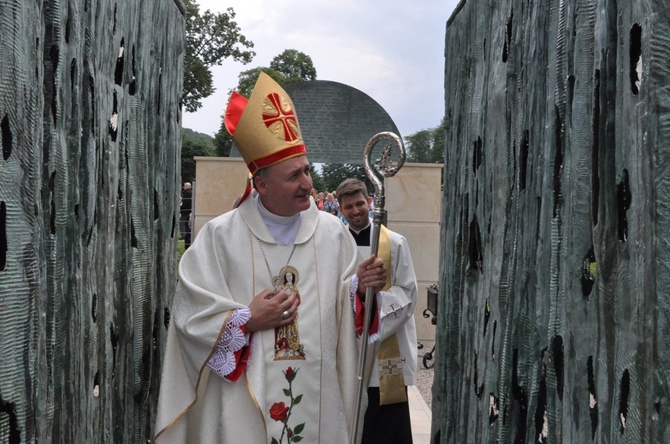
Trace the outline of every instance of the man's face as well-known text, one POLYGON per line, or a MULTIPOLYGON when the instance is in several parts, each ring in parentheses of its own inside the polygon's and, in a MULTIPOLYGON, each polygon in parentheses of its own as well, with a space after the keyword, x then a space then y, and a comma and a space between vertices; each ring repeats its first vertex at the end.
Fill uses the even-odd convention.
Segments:
POLYGON ((313 186, 310 174, 310 165, 306 156, 300 156, 283 161, 267 168, 265 172, 255 177, 256 187, 265 208, 274 214, 282 216, 291 216, 305 210, 310 207, 310 191, 313 186))
POLYGON ((369 212, 370 197, 366 197, 360 192, 353 195, 342 196, 340 200, 340 211, 347 221, 350 227, 355 231, 359 231, 365 228, 369 222, 368 210, 369 212))

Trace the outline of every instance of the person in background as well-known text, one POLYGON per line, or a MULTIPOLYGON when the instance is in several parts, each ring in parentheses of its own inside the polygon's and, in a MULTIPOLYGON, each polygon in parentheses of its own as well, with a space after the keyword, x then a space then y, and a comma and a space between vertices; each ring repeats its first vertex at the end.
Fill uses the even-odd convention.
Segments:
POLYGON ((323 210, 323 206, 325 202, 325 193, 323 192, 318 192, 316 198, 316 205, 319 210, 323 210))
MULTIPOLYGON (((381 226, 380 231, 378 257, 384 260, 387 272, 387 282, 377 297, 377 306, 381 324, 380 333, 373 337, 375 349, 368 390, 369 403, 364 418, 362 444, 407 444, 412 442, 409 406, 406 395, 407 387, 416 383, 417 360, 417 345, 414 313, 418 292, 414 268, 407 240, 401 235, 381 226)), ((340 211, 347 221, 349 231, 359 247, 359 261, 369 255, 373 226, 369 217, 369 208, 372 199, 368 194, 365 182, 352 178, 342 182, 337 189, 340 211)))
POLYGON ((326 196, 326 199, 323 205, 323 209, 322 210, 337 217, 338 211, 338 207, 337 203, 334 198, 332 193, 328 193, 326 196))
POLYGON ((310 197, 311 184, 310 167, 294 107, 287 93, 266 74, 261 73, 249 99, 233 92, 225 114, 225 123, 253 177, 236 208, 206 223, 179 263, 179 281, 169 323, 157 413, 155 443, 265 443, 276 442, 337 443, 347 442, 356 404, 357 320, 364 316, 358 303, 369 287, 378 292, 387 280, 383 260, 371 256, 360 263, 353 239, 339 221, 318 210, 310 197))
POLYGON ((182 190, 180 204, 180 215, 179 224, 181 237, 184 241, 185 250, 189 248, 191 243, 192 230, 191 225, 192 199, 192 186, 190 182, 184 182, 182 190))

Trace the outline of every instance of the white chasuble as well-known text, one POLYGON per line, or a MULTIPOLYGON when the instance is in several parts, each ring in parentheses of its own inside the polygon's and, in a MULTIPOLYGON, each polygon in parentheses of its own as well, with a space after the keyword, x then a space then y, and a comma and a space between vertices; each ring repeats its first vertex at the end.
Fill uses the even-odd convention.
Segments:
POLYGON ((157 443, 231 443, 235 442, 264 443, 289 443, 289 433, 304 443, 347 442, 356 400, 356 366, 358 350, 349 290, 350 279, 356 269, 356 248, 352 237, 338 219, 311 206, 303 213, 294 246, 278 246, 269 232, 251 198, 246 200, 239 208, 210 221, 202 229, 180 262, 180 280, 172 311, 164 360, 155 433, 157 443), (290 287, 299 294, 300 302, 296 324, 286 328, 256 332, 251 335, 247 368, 238 381, 229 381, 210 371, 207 363, 223 336, 226 324, 236 310, 246 309, 254 296, 265 289, 272 289, 277 285, 290 287))
MULTIPOLYGON (((259 333, 258 346, 262 347, 265 366, 265 389, 256 397, 266 418, 268 442, 289 442, 288 437, 301 437, 303 442, 318 442, 322 400, 320 387, 323 374, 322 367, 332 365, 322 361, 321 330, 321 311, 317 276, 312 272, 315 247, 309 243, 297 246, 288 264, 284 265, 294 246, 275 246, 271 249, 266 245, 254 254, 256 270, 267 270, 262 253, 265 252, 269 268, 273 271, 274 286, 268 281, 269 273, 257 274, 257 290, 276 287, 278 291, 289 288, 298 295, 300 302, 297 316, 291 324, 259 333)), ((336 422, 345 421, 342 417, 336 422)))

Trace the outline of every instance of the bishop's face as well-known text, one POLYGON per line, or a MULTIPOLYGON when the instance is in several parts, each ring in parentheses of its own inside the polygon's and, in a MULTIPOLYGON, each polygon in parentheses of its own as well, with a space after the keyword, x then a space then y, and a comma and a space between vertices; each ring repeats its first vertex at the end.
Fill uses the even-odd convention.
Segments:
POLYGON ((310 164, 305 155, 285 160, 279 163, 266 168, 265 171, 259 172, 255 178, 256 189, 260 195, 261 201, 266 209, 274 214, 281 216, 291 216, 309 208, 311 203, 310 192, 313 186, 310 171, 310 164))
POLYGON ((372 198, 368 196, 367 198, 360 192, 353 195, 342 196, 340 199, 340 211, 347 221, 351 229, 357 232, 367 227, 369 223, 369 205, 372 198))

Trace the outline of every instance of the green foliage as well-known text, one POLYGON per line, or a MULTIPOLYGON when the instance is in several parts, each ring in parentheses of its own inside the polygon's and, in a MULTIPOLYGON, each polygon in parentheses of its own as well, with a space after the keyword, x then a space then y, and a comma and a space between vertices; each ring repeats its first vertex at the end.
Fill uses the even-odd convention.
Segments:
POLYGON ((429 158, 432 151, 432 130, 422 130, 412 134, 406 138, 407 152, 408 150, 407 160, 408 162, 423 163, 429 163, 429 158))
POLYGON ((208 146, 214 149, 213 137, 207 134, 198 132, 187 128, 182 128, 181 131, 182 140, 187 139, 197 144, 203 144, 208 146))
POLYGON ((280 54, 274 57, 270 64, 270 68, 282 75, 284 80, 283 85, 308 80, 316 80, 317 76, 316 70, 313 64, 311 57, 304 53, 293 49, 286 49, 280 54))
POLYGON ((181 169, 181 182, 191 182, 195 180, 195 162, 194 157, 199 156, 215 156, 215 151, 212 137, 205 134, 195 132, 188 129, 182 129, 182 136, 181 169))
POLYGON ((254 52, 244 48, 253 48, 253 43, 241 34, 239 26, 234 20, 235 14, 233 9, 229 8, 223 13, 213 13, 208 10, 200 14, 199 5, 193 0, 183 0, 187 10, 186 19, 186 45, 184 59, 184 82, 182 100, 183 106, 187 112, 194 112, 201 107, 201 100, 211 95, 215 90, 213 85, 210 67, 214 65, 221 65, 228 57, 245 64, 250 62, 256 56, 254 52))
POLYGON ((322 175, 324 183, 324 188, 320 189, 317 188, 317 191, 327 191, 331 192, 337 189, 340 183, 349 178, 359 178, 365 182, 370 193, 374 192, 374 188, 366 174, 364 166, 360 165, 336 163, 331 163, 329 164, 324 164, 322 170, 322 175))
POLYGON ((271 62, 269 67, 257 67, 241 72, 238 78, 238 84, 236 91, 240 94, 248 98, 250 95, 261 71, 265 73, 282 86, 293 83, 309 80, 315 80, 317 75, 311 57, 304 53, 293 49, 286 49, 280 54, 274 57, 271 62))
POLYGON ((322 176, 316 169, 314 164, 310 164, 310 173, 312 178, 313 184, 313 188, 318 191, 321 191, 326 189, 324 180, 322 176))
POLYGON ((214 144, 216 155, 220 157, 229 157, 233 145, 233 141, 232 137, 228 132, 225 127, 225 123, 224 119, 221 119, 221 124, 219 130, 214 137, 214 144))
POLYGON ((279 73, 273 69, 264 67, 257 67, 241 72, 238 77, 238 84, 236 91, 240 94, 246 97, 250 97, 251 93, 262 70, 263 71, 280 85, 284 85, 284 77, 279 73))
POLYGON ((446 140, 445 119, 443 118, 441 124, 437 127, 416 132, 405 138, 405 144, 407 148, 407 161, 415 163, 444 163, 444 153, 446 140))

